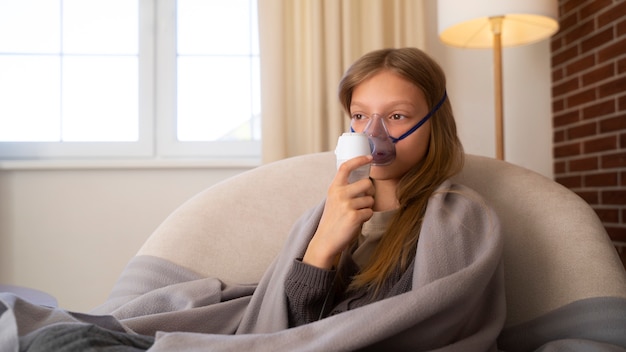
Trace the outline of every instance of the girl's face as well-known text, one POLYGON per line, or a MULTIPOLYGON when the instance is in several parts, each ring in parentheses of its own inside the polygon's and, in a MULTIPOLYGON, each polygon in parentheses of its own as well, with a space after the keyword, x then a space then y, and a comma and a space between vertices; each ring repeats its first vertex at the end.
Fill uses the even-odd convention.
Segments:
MULTIPOLYGON (((363 132, 367 121, 376 113, 383 118, 390 136, 399 137, 419 122, 429 111, 423 92, 414 84, 395 73, 388 70, 382 70, 358 85, 353 90, 350 108, 353 129, 357 132, 363 132)), ((372 166, 370 176, 376 180, 390 180, 399 181, 405 173, 424 158, 428 149, 431 126, 430 119, 412 134, 396 143, 396 158, 391 164, 383 166, 372 166)))

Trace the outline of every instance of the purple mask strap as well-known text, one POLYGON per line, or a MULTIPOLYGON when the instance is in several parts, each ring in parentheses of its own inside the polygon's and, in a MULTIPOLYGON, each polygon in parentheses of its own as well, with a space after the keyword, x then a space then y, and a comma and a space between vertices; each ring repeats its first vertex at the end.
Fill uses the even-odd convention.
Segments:
POLYGON ((399 137, 398 138, 392 137, 390 135, 390 138, 394 144, 401 140, 404 139, 410 135, 414 132, 426 122, 442 105, 445 101, 447 97, 447 93, 448 92, 444 91, 444 95, 441 99, 431 111, 414 126, 409 130, 399 137))

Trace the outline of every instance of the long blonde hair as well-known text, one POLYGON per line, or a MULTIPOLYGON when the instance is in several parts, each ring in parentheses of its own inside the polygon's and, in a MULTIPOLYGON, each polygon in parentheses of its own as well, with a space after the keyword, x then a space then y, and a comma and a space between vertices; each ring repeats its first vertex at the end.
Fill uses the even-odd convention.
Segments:
MULTIPOLYGON (((413 258, 425 210, 430 196, 442 182, 460 171, 463 165, 464 154, 462 145, 458 137, 450 102, 447 98, 431 118, 431 129, 428 150, 423 160, 411 168, 399 182, 396 194, 400 207, 381 240, 369 264, 355 277, 350 285, 351 289, 365 288, 374 289, 377 294, 386 279, 394 270, 405 271, 413 258)), ((381 70, 391 70, 421 88, 430 110, 446 95, 446 81, 444 72, 438 64, 421 50, 414 48, 401 48, 399 49, 384 49, 371 52, 361 57, 347 70, 339 84, 339 98, 346 112, 350 113, 350 107, 353 91, 359 84, 381 70)))

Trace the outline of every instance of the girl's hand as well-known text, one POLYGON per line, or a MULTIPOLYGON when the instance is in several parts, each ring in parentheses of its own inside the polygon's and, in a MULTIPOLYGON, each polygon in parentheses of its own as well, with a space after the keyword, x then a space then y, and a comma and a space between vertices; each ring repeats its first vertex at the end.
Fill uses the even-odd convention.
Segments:
POLYGON ((348 183, 348 177, 352 171, 372 161, 372 156, 368 155, 351 159, 341 164, 335 177, 328 190, 327 199, 319 225, 307 248, 302 262, 321 268, 330 269, 334 264, 337 257, 359 233, 363 223, 371 218, 373 214, 374 196, 375 191, 373 183, 369 178, 357 181, 352 184, 348 183))

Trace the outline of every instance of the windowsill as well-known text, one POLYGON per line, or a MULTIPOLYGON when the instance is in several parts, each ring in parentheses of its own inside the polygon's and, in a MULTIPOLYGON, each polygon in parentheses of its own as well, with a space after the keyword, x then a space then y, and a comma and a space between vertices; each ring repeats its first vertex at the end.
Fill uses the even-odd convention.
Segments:
POLYGON ((250 169, 261 165, 260 159, 254 158, 237 158, 227 159, 222 159, 118 159, 84 160, 77 159, 67 160, 0 160, 0 171, 35 170, 73 170, 106 169, 250 169))

